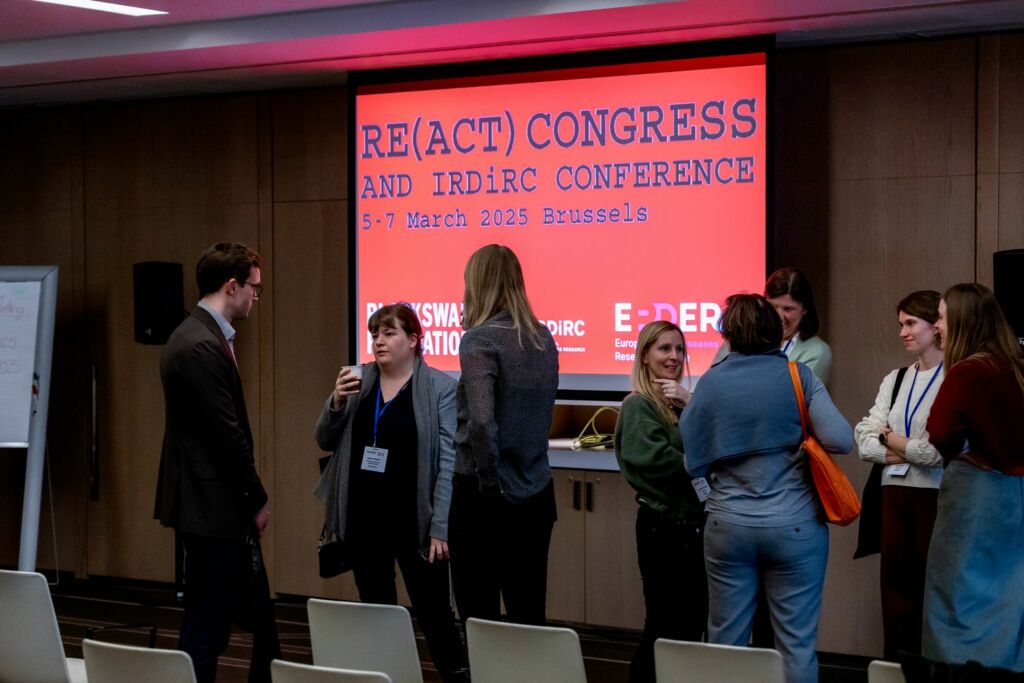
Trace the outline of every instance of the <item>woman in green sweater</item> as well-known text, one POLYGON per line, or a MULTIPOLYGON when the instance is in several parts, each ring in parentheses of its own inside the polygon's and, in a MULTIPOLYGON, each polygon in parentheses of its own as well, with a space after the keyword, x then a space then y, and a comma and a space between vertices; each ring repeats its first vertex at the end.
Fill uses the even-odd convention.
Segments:
POLYGON ((645 606, 645 622, 643 636, 630 668, 629 683, 653 683, 655 679, 653 645, 657 638, 700 641, 706 627, 708 603, 703 551, 704 509, 683 463, 683 446, 678 428, 679 416, 689 398, 689 392, 679 383, 686 363, 686 343, 680 328, 666 320, 645 325, 639 336, 632 374, 633 392, 623 400, 615 432, 615 452, 623 475, 636 492, 638 507, 636 526, 638 561, 642 577, 645 606))

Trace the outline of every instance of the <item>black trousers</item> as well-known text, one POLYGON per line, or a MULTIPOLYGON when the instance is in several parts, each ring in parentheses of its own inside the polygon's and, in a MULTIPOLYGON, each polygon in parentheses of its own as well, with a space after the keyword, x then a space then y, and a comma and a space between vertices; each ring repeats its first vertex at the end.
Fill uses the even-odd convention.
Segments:
POLYGON ((918 488, 890 485, 882 487, 882 524, 880 573, 885 656, 889 661, 899 661, 898 657, 907 654, 920 655, 921 646, 925 572, 929 545, 937 513, 938 489, 918 488))
POLYGON ((397 560, 412 605, 412 612, 424 634, 431 658, 445 683, 465 680, 466 657, 451 608, 448 561, 442 559, 429 563, 417 550, 414 515, 407 534, 401 535, 388 528, 367 528, 351 527, 348 536, 352 555, 354 579, 362 602, 393 605, 397 604, 395 564, 397 560))
POLYGON ((645 607, 645 620, 642 638, 630 666, 629 683, 655 683, 654 643, 659 637, 679 640, 700 641, 706 630, 708 614, 708 596, 703 549, 703 524, 682 522, 663 515, 641 503, 636 516, 636 530, 638 561, 642 579, 645 607))
POLYGON ((249 683, 270 683, 270 661, 281 656, 273 603, 270 596, 268 580, 258 542, 254 543, 181 534, 185 550, 184 571, 185 590, 184 613, 178 648, 190 654, 198 683, 210 683, 215 680, 218 658, 227 648, 233 623, 253 634, 253 648, 248 679, 249 683))
POLYGON ((549 482, 543 490, 523 503, 513 503, 502 497, 481 495, 475 476, 455 475, 453 483, 453 497, 449 520, 449 535, 453 584, 457 606, 461 619, 475 617, 492 620, 500 620, 500 606, 503 598, 508 619, 515 623, 542 625, 545 621, 548 551, 553 525, 557 516, 553 482, 549 482))

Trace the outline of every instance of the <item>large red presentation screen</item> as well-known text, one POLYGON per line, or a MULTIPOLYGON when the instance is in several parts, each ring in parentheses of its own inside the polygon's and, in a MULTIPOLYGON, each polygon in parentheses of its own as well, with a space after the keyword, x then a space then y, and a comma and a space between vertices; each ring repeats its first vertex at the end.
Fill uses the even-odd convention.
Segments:
POLYGON ((560 389, 627 391, 637 336, 645 323, 661 318, 677 322, 685 333, 693 376, 704 373, 721 343, 717 325, 725 297, 738 291, 761 291, 766 265, 766 58, 757 53, 396 84, 358 86, 355 97, 355 318, 358 361, 372 360, 366 322, 371 313, 386 302, 407 301, 416 308, 424 327, 424 358, 434 367, 458 373, 464 265, 472 251, 491 242, 509 246, 520 258, 532 307, 559 345, 560 389))

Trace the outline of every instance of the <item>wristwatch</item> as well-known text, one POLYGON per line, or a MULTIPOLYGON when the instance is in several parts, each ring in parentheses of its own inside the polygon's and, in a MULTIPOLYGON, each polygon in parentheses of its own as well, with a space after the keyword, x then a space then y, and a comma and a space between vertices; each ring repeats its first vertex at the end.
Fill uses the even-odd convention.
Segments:
POLYGON ((887 444, 887 440, 886 433, 882 432, 878 434, 878 440, 881 445, 886 446, 887 444))

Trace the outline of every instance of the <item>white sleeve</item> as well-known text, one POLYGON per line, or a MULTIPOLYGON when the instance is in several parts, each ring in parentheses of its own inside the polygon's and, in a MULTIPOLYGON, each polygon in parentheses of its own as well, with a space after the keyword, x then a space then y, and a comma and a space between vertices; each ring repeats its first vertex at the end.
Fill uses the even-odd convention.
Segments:
POLYGON ((854 428, 859 457, 863 460, 875 463, 885 464, 886 448, 878 440, 879 434, 889 426, 888 420, 892 398, 892 394, 898 370, 894 370, 884 378, 879 388, 874 404, 867 415, 854 428))

